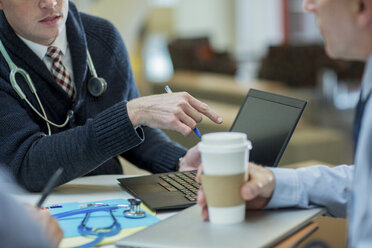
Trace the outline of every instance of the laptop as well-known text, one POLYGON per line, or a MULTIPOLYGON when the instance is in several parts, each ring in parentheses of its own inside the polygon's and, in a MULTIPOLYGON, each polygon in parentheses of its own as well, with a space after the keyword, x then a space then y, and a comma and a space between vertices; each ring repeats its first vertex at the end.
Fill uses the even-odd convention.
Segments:
POLYGON ((148 247, 155 248, 160 247, 164 248, 177 247, 193 248, 204 247, 222 248, 229 247, 239 248, 240 247, 271 247, 280 241, 303 227, 315 218, 325 212, 323 208, 305 209, 289 209, 267 210, 247 211, 245 222, 229 225, 218 225, 203 221, 200 214, 201 210, 199 206, 193 206, 163 221, 157 223, 143 230, 121 240, 115 244, 119 247, 148 247))
MULTIPOLYGON (((265 166, 277 166, 303 112, 307 102, 303 100, 257 90, 250 89, 230 129, 231 132, 244 132, 252 143, 253 148, 250 152, 250 161, 265 166)), ((121 186, 130 193, 141 200, 149 207, 154 210, 183 209, 196 203, 196 194, 200 186, 195 180, 196 171, 189 172, 176 172, 156 174, 130 178, 122 178, 118 179, 121 186)))

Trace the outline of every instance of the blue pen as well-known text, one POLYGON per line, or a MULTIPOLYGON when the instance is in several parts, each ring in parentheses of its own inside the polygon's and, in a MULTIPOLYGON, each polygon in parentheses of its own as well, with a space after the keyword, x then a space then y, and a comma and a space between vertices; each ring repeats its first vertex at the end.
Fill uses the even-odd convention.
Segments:
MULTIPOLYGON (((199 130, 198 130, 196 126, 193 130, 196 135, 200 138, 201 138, 201 134, 199 130)), ((172 93, 172 91, 168 85, 167 85, 164 87, 166 92, 168 93, 172 93)))
POLYGON ((37 207, 40 208, 47 197, 56 185, 56 184, 58 181, 63 172, 63 167, 59 167, 57 170, 49 180, 44 188, 42 192, 42 195, 37 204, 37 207))

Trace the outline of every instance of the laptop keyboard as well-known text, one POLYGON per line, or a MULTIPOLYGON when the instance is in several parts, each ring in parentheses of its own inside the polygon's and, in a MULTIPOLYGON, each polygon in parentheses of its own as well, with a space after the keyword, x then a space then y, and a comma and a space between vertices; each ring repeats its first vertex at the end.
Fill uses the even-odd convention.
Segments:
POLYGON ((196 182, 195 177, 196 179, 196 171, 188 171, 186 172, 182 172, 172 173, 160 176, 159 177, 165 182, 159 182, 159 184, 167 190, 170 191, 179 191, 183 193, 187 200, 195 202, 197 197, 197 193, 200 187, 200 184, 196 182))

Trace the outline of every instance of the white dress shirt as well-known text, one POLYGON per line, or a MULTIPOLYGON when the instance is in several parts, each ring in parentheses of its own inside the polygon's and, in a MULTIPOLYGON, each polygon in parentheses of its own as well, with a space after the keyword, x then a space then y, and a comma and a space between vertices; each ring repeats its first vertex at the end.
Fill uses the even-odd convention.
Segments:
MULTIPOLYGON (((75 85, 74 82, 74 77, 73 72, 72 61, 69 47, 67 39, 66 28, 65 26, 59 35, 58 35, 56 39, 50 46, 54 46, 59 48, 62 52, 61 60, 67 69, 72 81, 73 85, 75 85)), ((48 57, 46 56, 47 50, 49 46, 42 45, 31 41, 24 38, 19 35, 18 36, 46 65, 49 71, 51 71, 52 65, 52 60, 48 57)))

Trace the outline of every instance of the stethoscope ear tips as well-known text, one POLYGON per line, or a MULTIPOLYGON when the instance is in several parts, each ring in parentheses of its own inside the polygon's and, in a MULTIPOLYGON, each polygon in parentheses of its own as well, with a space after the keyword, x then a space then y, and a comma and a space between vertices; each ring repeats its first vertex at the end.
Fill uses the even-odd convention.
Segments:
POLYGON ((95 97, 99 97, 100 96, 106 91, 107 87, 107 83, 105 80, 105 79, 98 77, 93 77, 89 79, 87 87, 90 94, 95 97))

